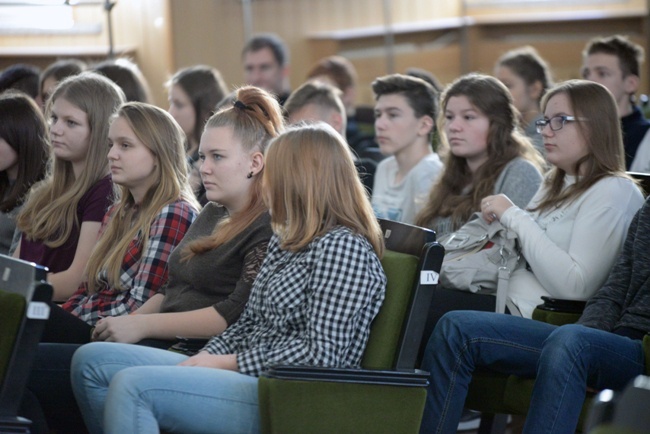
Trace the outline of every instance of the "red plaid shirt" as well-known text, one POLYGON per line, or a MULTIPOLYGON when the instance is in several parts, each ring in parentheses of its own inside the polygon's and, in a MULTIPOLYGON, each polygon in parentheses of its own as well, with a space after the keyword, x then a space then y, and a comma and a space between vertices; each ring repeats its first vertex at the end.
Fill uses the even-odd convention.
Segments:
MULTIPOLYGON (((152 296, 158 292, 167 279, 167 264, 169 256, 174 247, 180 242, 197 215, 197 211, 187 201, 179 200, 165 206, 153 220, 151 225, 149 239, 145 249, 143 249, 138 236, 132 240, 123 261, 120 281, 124 291, 108 286, 106 270, 99 273, 98 279, 101 286, 97 292, 89 293, 85 281, 80 287, 61 307, 93 326, 102 317, 123 315, 135 311, 152 296)), ((112 208, 105 216, 102 226, 102 232, 112 215, 112 208)))

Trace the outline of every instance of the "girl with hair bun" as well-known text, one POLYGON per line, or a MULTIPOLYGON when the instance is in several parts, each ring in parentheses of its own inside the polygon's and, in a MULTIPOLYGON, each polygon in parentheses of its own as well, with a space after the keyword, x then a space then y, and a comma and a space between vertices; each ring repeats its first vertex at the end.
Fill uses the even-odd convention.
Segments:
MULTIPOLYGON (((262 262, 272 233, 270 217, 262 196, 263 154, 270 140, 281 132, 284 125, 280 107, 275 99, 265 91, 254 87, 244 87, 236 93, 236 103, 224 108, 210 118, 203 134, 199 149, 202 177, 207 187, 208 203, 172 253, 158 258, 167 263, 168 279, 162 287, 158 278, 146 294, 151 297, 140 306, 128 293, 115 292, 121 299, 113 297, 109 290, 92 295, 84 288, 65 306, 84 316, 93 315, 93 309, 87 309, 97 298, 114 299, 113 312, 128 310, 134 315, 111 315, 111 311, 98 312, 105 318, 93 319, 92 340, 133 343, 165 349, 174 344, 176 336, 200 337, 207 338, 221 333, 241 315, 262 262)), ((39 356, 29 384, 29 391, 41 405, 40 409, 26 408, 24 415, 39 422, 43 432, 53 429, 63 432, 77 432, 82 424, 70 386, 70 360, 78 345, 62 344, 44 344, 39 346, 39 356)), ((175 150, 174 167, 178 173, 185 171, 182 131, 177 125, 171 140, 167 140, 166 147, 175 150)), ((129 113, 146 106, 128 104, 121 109, 110 131, 122 118, 131 120, 133 132, 142 131, 145 125, 129 113)), ((126 179, 120 168, 126 161, 117 157, 117 153, 108 153, 114 162, 116 183, 126 179)), ((87 342, 91 336, 90 325, 85 327, 78 343, 87 342)), ((167 126, 176 125, 169 115, 151 107, 160 118, 167 118, 167 126)), ((117 142, 113 139, 113 147, 121 148, 125 141, 117 128, 117 142)), ((185 185, 183 197, 190 195, 185 185)), ((169 180, 180 179, 171 173, 169 180)), ((120 211, 116 209, 113 214, 118 216, 120 211)), ((155 130, 164 131, 159 125, 155 130)), ((168 225, 157 225, 161 229, 168 225)))
POLYGON ((271 220, 262 196, 262 180, 264 172, 264 154, 269 142, 283 130, 284 123, 279 104, 270 94, 256 87, 243 87, 236 92, 235 100, 208 119, 199 147, 200 171, 209 201, 180 244, 170 257, 168 283, 137 311, 138 315, 107 318, 100 320, 94 330, 93 339, 114 342, 137 343, 166 348, 174 343, 176 336, 207 338, 221 333, 238 319, 249 297, 250 291, 266 253, 268 243, 272 235, 271 220))

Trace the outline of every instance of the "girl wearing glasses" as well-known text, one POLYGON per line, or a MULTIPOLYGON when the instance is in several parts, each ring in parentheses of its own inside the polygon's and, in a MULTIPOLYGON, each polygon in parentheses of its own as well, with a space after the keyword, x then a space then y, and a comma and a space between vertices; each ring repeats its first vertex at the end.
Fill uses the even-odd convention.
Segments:
POLYGON ((482 368, 536 379, 524 432, 575 432, 587 387, 620 389, 644 369, 641 340, 648 330, 647 315, 643 313, 646 288, 643 268, 645 248, 639 236, 647 225, 647 205, 630 226, 630 234, 626 240, 626 230, 643 201, 640 191, 625 172, 622 138, 615 100, 602 84, 573 79, 549 90, 542 103, 544 118, 537 123, 543 136, 548 161, 555 166, 525 212, 503 195, 489 196, 482 201, 483 216, 489 221, 496 219, 518 234, 524 256, 530 266, 515 271, 510 279, 509 307, 528 316, 541 295, 584 300, 600 289, 590 301, 578 324, 559 327, 510 315, 482 312, 457 311, 448 313, 440 320, 426 348, 422 368, 432 374, 420 433, 450 432, 457 427, 473 371, 482 368), (625 242, 625 248, 613 271, 609 273, 625 242))
POLYGON ((505 86, 495 78, 486 75, 470 74, 458 79, 444 91, 441 102, 442 116, 438 121, 442 144, 450 149, 446 159, 444 172, 432 188, 427 202, 416 218, 416 225, 434 229, 438 237, 455 231, 466 222, 474 212, 479 210, 481 199, 487 195, 503 193, 519 206, 525 206, 537 191, 542 181, 540 170, 544 163, 539 153, 535 150, 530 141, 517 131, 517 113, 510 94, 505 86))
POLYGON ((620 126, 614 101, 610 93, 601 85, 580 80, 562 83, 548 92, 543 101, 544 118, 535 123, 543 138, 547 161, 554 166, 546 179, 542 188, 524 210, 503 194, 484 197, 481 203, 481 210, 485 219, 490 222, 498 219, 503 225, 517 234, 527 266, 513 272, 510 282, 508 306, 511 312, 530 317, 541 296, 569 299, 586 300, 603 284, 621 248, 630 221, 643 202, 643 197, 633 180, 626 175, 620 126))

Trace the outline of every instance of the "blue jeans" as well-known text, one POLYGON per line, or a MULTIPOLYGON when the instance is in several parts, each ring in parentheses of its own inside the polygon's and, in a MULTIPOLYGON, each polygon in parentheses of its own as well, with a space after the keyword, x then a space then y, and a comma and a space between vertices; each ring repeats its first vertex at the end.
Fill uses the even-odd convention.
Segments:
POLYGON ((485 367, 497 372, 536 379, 529 411, 524 428, 524 433, 571 433, 575 432, 587 387, 621 389, 632 379, 645 371, 642 342, 607 332, 576 325, 558 327, 537 321, 501 314, 470 311, 454 311, 445 315, 436 326, 425 351, 422 368, 431 373, 421 433, 455 433, 461 415, 472 373, 476 368, 485 367))
POLYGON ((157 433, 161 430, 188 433, 250 433, 259 431, 257 378, 231 371, 207 368, 175 366, 188 357, 169 351, 127 344, 106 343, 102 342, 82 346, 73 357, 71 374, 73 389, 87 425, 91 433, 157 433))

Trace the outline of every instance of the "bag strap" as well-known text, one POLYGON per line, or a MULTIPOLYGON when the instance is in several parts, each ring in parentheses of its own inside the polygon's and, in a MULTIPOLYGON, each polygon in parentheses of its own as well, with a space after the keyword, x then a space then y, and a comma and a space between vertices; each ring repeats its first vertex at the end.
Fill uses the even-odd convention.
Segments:
POLYGON ((505 308, 509 285, 509 281, 511 272, 507 267, 501 266, 498 270, 498 278, 496 296, 496 307, 495 311, 498 313, 505 313, 505 308))
MULTIPOLYGON (((502 262, 498 269, 498 275, 496 297, 496 306, 495 311, 498 313, 505 313, 506 302, 509 288, 509 280, 512 272, 517 266, 520 260, 521 256, 518 252, 516 255, 516 260, 511 271, 508 267, 508 261, 513 256, 513 252, 508 253, 508 257, 504 255, 504 245, 499 246, 502 262)), ((515 241, 515 251, 519 251, 516 239, 515 241)), ((506 239, 508 232, 506 229, 506 239)))

